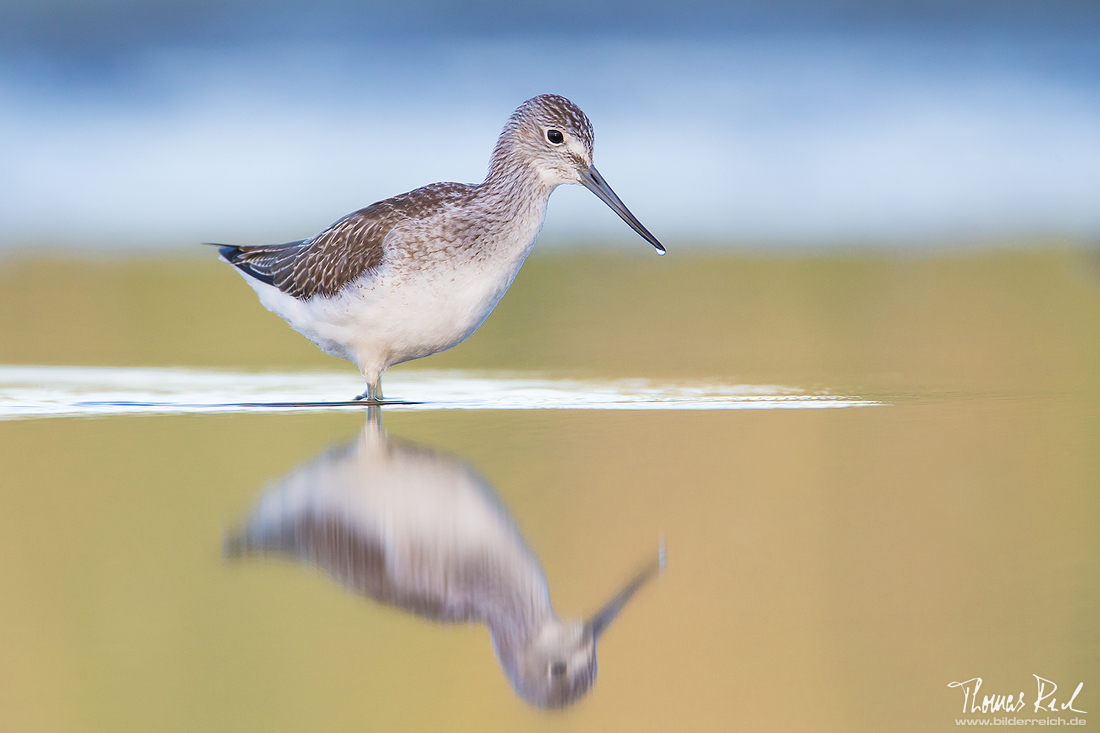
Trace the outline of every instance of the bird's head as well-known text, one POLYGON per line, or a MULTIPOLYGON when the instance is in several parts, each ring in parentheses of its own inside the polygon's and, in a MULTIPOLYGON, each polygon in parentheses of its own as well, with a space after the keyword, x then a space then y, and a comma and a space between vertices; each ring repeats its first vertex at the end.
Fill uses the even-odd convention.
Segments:
POLYGON ((523 648, 514 650, 506 660, 500 648, 501 660, 516 692, 532 705, 543 708, 562 708, 575 702, 587 692, 595 680, 597 667, 596 637, 582 620, 563 621, 552 617, 547 620, 534 638, 523 648))
POLYGON ((494 633, 494 641, 498 656, 516 691, 532 705, 545 708, 562 708, 579 700, 590 688, 595 681, 597 669, 597 642, 633 595, 651 579, 664 570, 666 561, 664 545, 662 540, 656 562, 648 565, 615 594, 600 610, 586 621, 577 620, 563 621, 552 615, 547 616, 536 632, 523 643, 502 647, 494 633))
POLYGON ((499 139, 492 158, 489 176, 501 181, 511 181, 518 171, 533 171, 542 185, 551 189, 562 184, 580 184, 591 190, 636 231, 656 248, 659 254, 665 254, 665 248, 638 220, 627 208, 593 165, 593 133, 591 123, 583 111, 567 98, 551 94, 542 94, 526 101, 511 115, 499 139))

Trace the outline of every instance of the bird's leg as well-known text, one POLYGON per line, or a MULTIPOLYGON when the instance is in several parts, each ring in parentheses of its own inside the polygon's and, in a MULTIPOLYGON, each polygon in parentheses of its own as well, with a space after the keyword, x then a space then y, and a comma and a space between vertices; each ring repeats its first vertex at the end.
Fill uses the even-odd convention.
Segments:
POLYGON ((354 401, 360 401, 377 404, 383 401, 381 386, 381 376, 378 375, 373 382, 369 382, 366 391, 354 398, 354 401))

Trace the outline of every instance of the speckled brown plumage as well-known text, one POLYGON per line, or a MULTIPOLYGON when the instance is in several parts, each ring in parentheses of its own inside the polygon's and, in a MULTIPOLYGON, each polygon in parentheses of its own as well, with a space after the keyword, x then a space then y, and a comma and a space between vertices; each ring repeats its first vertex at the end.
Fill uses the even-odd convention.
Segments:
POLYGON ((313 565, 356 593, 427 619, 443 622, 474 622, 487 624, 497 656, 516 692, 529 702, 540 707, 563 707, 583 697, 595 679, 597 640, 633 594, 664 567, 663 552, 587 621, 559 619, 552 609, 546 577, 538 559, 491 485, 464 461, 390 439, 381 431, 378 412, 352 445, 327 451, 273 483, 265 492, 240 530, 227 539, 224 547, 227 557, 279 554, 313 565))
POLYGON ((282 244, 224 247, 222 253, 230 262, 245 272, 298 299, 307 300, 316 295, 331 296, 353 280, 378 268, 384 260, 386 236, 401 222, 432 214, 447 205, 461 205, 471 198, 473 186, 453 183, 436 183, 378 202, 344 217, 316 236, 306 240, 282 244))

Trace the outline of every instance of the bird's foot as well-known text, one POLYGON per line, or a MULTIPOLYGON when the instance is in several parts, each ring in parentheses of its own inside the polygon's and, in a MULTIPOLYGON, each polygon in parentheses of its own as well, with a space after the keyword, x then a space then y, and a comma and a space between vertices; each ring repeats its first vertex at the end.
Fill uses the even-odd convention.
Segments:
POLYGON ((355 397, 354 401, 372 405, 382 405, 384 401, 379 378, 374 384, 369 385, 365 392, 355 397))

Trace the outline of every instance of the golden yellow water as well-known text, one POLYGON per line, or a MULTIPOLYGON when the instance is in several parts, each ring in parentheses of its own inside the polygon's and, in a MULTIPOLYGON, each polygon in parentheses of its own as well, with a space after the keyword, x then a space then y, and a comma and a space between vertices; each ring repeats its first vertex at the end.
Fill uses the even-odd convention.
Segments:
MULTIPOLYGON (((272 561, 226 563, 219 554, 224 533, 243 518, 266 484, 362 429, 363 417, 349 413, 38 419, 0 423, 0 729, 53 731, 336 730, 718 730, 923 731, 956 729, 962 715, 963 695, 947 683, 983 677, 982 693, 1026 694, 1020 717, 1034 717, 1035 674, 1058 683, 1059 705, 1083 682, 1074 709, 1049 715, 1098 721, 1100 697, 1100 260, 1088 250, 1050 249, 914 257, 837 255, 813 257, 557 255, 532 258, 482 330, 451 352, 402 367, 505 369, 559 376, 701 378, 829 391, 885 401, 884 407, 696 412, 525 411, 392 413, 384 420, 391 435, 463 457, 489 478, 544 565, 559 614, 585 616, 667 539, 669 570, 639 594, 601 641, 598 683, 577 706, 554 714, 531 709, 511 692, 483 627, 437 626, 351 595, 304 565, 272 561)), ((355 369, 325 356, 259 305, 250 289, 225 266, 209 260, 9 260, 0 261, 0 364, 175 365, 278 369, 355 369)))

